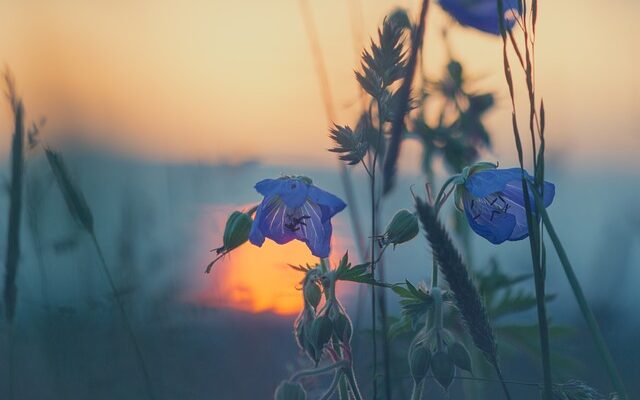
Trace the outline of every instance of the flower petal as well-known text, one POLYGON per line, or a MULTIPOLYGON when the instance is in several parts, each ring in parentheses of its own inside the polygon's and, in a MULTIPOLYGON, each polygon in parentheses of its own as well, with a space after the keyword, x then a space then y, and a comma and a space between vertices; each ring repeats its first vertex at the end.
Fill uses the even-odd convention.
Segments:
POLYGON ((263 220, 264 216, 263 210, 266 199, 263 199, 263 202, 261 202, 256 211, 255 217, 253 222, 249 236, 249 239, 251 243, 259 247, 261 247, 265 240, 265 238, 260 228, 261 221, 263 220))
MULTIPOLYGON (((528 235, 528 229, 523 191, 520 179, 507 183, 501 194, 503 199, 509 206, 508 213, 513 214, 516 219, 516 225, 509 240, 514 241, 525 239, 528 235)), ((549 206, 553 200, 555 193, 555 185, 545 181, 544 185, 543 202, 545 208, 549 206)), ((532 213, 534 220, 539 221, 539 215, 535 206, 535 199, 532 193, 529 193, 530 202, 533 207, 532 213)))
MULTIPOLYGON (((524 197, 522 187, 522 183, 520 179, 507 183, 501 194, 501 198, 509 205, 508 213, 514 215, 516 222, 516 224, 509 239, 511 241, 517 241, 528 237, 528 226, 524 201, 524 197)), ((530 196, 532 206, 533 205, 534 199, 531 193, 530 196)), ((535 219, 538 219, 537 215, 534 211, 533 215, 535 219)))
POLYGON ((283 183, 283 179, 264 179, 259 182, 255 185, 255 189, 261 194, 266 197, 281 193, 281 187, 283 183))
POLYGON ((288 179, 281 179, 282 182, 279 193, 281 198, 287 206, 291 208, 295 208, 300 207, 304 203, 307 198, 309 188, 308 184, 300 180, 287 178, 288 179))
POLYGON ((513 231, 516 224, 516 217, 510 214, 502 212, 498 212, 485 201, 482 199, 475 198, 467 193, 463 196, 463 201, 465 213, 470 226, 474 232, 483 237, 494 244, 499 244, 509 239, 513 231))
POLYGON ((546 209, 551 203, 552 203, 555 196, 555 185, 552 183, 546 181, 544 182, 543 193, 543 204, 546 209))
POLYGON ((330 250, 330 241, 332 232, 332 228, 330 219, 323 220, 323 216, 321 206, 311 201, 307 201, 298 209, 301 215, 297 218, 303 218, 304 224, 300 224, 300 228, 296 233, 296 237, 307 244, 313 255, 323 258, 328 257, 330 250))
POLYGON ((253 225, 258 224, 258 228, 263 235, 273 240, 279 244, 285 244, 296 238, 295 232, 287 228, 288 216, 292 214, 293 210, 287 206, 279 196, 274 195, 267 197, 263 200, 260 220, 256 220, 253 225))
POLYGON ((308 194, 311 201, 320 205, 323 206, 322 222, 324 222, 332 217, 336 214, 341 211, 346 207, 346 203, 336 196, 317 187, 311 185, 309 187, 308 194))
MULTIPOLYGON (((487 33, 496 35, 500 34, 497 4, 495 0, 440 0, 441 7, 446 11, 462 25, 472 27, 487 33)), ((509 12, 513 12, 520 14, 517 0, 503 0, 503 6, 505 13, 505 27, 509 30, 516 21, 509 17, 509 12)))
MULTIPOLYGON (((520 180, 522 176, 520 168, 512 168, 508 169, 488 169, 477 172, 469 176, 465 182, 465 187, 473 197, 482 198, 494 193, 502 191, 506 185, 508 183, 515 180, 520 180)), ((525 170, 525 176, 530 177, 526 172, 525 170)))

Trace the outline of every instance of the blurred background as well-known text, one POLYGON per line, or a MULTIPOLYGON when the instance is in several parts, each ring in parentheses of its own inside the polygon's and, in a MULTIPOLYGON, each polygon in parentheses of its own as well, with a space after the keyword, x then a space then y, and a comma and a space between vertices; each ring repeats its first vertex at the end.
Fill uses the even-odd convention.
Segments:
MULTIPOLYGON (((328 133, 332 122, 355 125, 360 112, 359 91, 353 72, 359 65, 359 55, 387 14, 401 6, 415 19, 419 2, 376 0, 169 1, 47 2, 29 1, 0 3, 0 59, 13 73, 30 122, 46 117, 39 140, 60 150, 94 214, 95 232, 140 342, 159 399, 269 399, 279 381, 304 364, 294 343, 291 324, 301 307, 300 275, 286 265, 315 262, 303 244, 266 245, 261 249, 245 244, 204 275, 212 248, 220 246, 225 219, 232 210, 247 209, 260 200, 252 185, 261 179, 286 174, 308 175, 320 186, 344 198, 328 133), (334 111, 326 113, 315 62, 321 51, 334 111), (310 45, 308 30, 316 30, 318 48, 310 45), (302 18, 305 4, 312 23, 302 18)), ((640 160, 640 77, 637 73, 640 3, 634 0, 541 2, 536 44, 537 93, 545 102, 547 126, 547 179, 556 184, 556 199, 549 210, 633 396, 640 396, 640 352, 635 345, 640 326, 637 310, 640 254, 640 160)), ((91 239, 72 220, 40 148, 27 152, 25 205, 14 323, 0 320, 0 399, 136 399, 144 397, 143 379, 91 239)), ((517 164, 510 120, 510 102, 503 76, 501 39, 457 25, 434 3, 428 16, 424 63, 426 76, 440 78, 451 56, 461 62, 476 91, 493 92, 497 104, 483 120, 494 144, 481 158, 508 166, 517 164)), ((566 376, 588 380, 604 392, 610 391, 557 258, 549 250, 548 289, 557 296, 550 306, 553 321, 573 327, 572 337, 552 343, 573 358, 574 364, 566 376)), ((403 143, 399 184, 382 209, 384 222, 399 208, 412 208, 411 186, 424 187, 422 146, 414 139, 403 143)), ((391 282, 429 280, 431 255, 422 239, 387 253, 387 279, 391 282)), ((7 102, 0 109, 0 255, 5 258, 13 118, 7 102)), ((474 265, 480 270, 494 257, 508 273, 530 271, 529 244, 525 241, 498 246, 473 238, 474 265)), ((346 211, 336 217, 332 261, 348 250, 358 260, 346 211)), ((508 358, 512 380, 539 381, 537 359, 514 354, 508 358)), ((365 319, 356 286, 338 288, 353 320, 365 319)), ((354 189, 363 216, 367 209, 366 175, 353 171, 354 189)), ((367 332, 353 339, 365 355, 356 369, 367 376, 367 332)), ((450 398, 472 398, 461 384, 455 383, 450 398)), ((521 399, 535 398, 535 390, 515 387, 521 399)), ((436 159, 436 175, 440 180, 449 171, 436 159)), ((398 314, 397 297, 388 294, 391 313, 398 314)), ((535 312, 517 317, 535 323, 535 312)), ((434 386, 425 396, 443 396, 434 386)))

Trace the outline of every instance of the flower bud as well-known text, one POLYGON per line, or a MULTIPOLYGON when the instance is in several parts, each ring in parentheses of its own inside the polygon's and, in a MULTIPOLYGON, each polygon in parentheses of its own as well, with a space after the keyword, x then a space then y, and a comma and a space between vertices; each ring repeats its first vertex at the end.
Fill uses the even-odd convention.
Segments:
POLYGON ((321 299, 321 290, 317 283, 316 283, 311 280, 306 280, 304 284, 303 291, 304 300, 312 307, 316 309, 321 299))
POLYGON ((293 382, 289 381, 282 381, 276 389, 274 396, 274 400, 306 400, 307 397, 304 388, 298 383, 293 382))
POLYGON ((341 341, 345 343, 349 343, 351 339, 352 333, 352 324, 348 316, 341 311, 336 313, 332 318, 333 331, 337 338, 341 341))
POLYGON ((316 352, 310 336, 312 324, 315 316, 309 307, 305 307, 294 323, 294 333, 298 346, 306 353, 309 358, 315 362, 319 361, 319 356, 316 355, 316 352))
POLYGON ((448 346, 448 353, 456 366, 471 373, 471 359, 469 353, 464 345, 458 342, 454 342, 448 346))
POLYGON ((418 335, 411 344, 408 355, 409 359, 409 365, 411 374, 415 382, 417 383, 424 379, 429 369, 431 357, 431 353, 426 344, 418 335))
POLYGON ((229 217, 226 223, 223 238, 223 246, 215 250, 219 254, 224 252, 228 252, 238 247, 243 244, 248 240, 253 221, 249 215, 235 210, 229 217))
POLYGON ((447 390, 453 379, 455 368, 454 362, 451 357, 447 352, 440 350, 435 353, 431 359, 431 367, 433 375, 437 382, 446 390, 447 390))
POLYGON ((403 208, 396 213, 387 227, 383 239, 384 243, 390 243, 394 245, 406 242, 414 238, 418 234, 419 230, 418 221, 415 214, 403 208))
POLYGON ((323 315, 315 319, 311 325, 310 338, 314 348, 315 348, 316 363, 318 362, 324 348, 324 347, 328 342, 331 337, 333 331, 332 327, 332 323, 329 317, 323 315))

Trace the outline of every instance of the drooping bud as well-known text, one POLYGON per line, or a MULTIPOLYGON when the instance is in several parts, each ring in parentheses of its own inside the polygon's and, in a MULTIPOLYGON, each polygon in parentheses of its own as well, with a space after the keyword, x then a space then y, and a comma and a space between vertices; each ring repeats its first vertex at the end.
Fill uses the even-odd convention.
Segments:
POLYGON ((238 247, 243 244, 248 240, 253 220, 248 214, 238 211, 234 211, 229 217, 226 223, 223 238, 223 246, 215 251, 218 253, 228 252, 238 247))
POLYGON ((432 357, 431 360, 431 367, 434 377, 439 384, 446 390, 447 390, 452 381, 454 376, 455 366, 453 361, 450 355, 446 352, 442 350, 438 350, 432 357))
POLYGON ((348 316, 341 310, 332 316, 332 320, 333 332, 339 340, 345 343, 349 343, 351 339, 352 333, 352 324, 348 316))
POLYGON ((410 371, 413 378, 416 383, 422 381, 426 375, 429 369, 431 358, 431 353, 423 338, 422 339, 418 334, 412 343, 411 343, 408 354, 410 371))
POLYGON ((225 254, 245 243, 248 239, 253 221, 249 214, 238 211, 234 211, 228 218, 226 222, 223 237, 223 245, 211 251, 215 250, 216 254, 225 254))
POLYGON ((311 325, 311 329, 309 337, 313 346, 315 350, 316 364, 319 360, 325 345, 327 344, 333 332, 332 323, 329 317, 325 316, 321 316, 316 318, 311 325))
POLYGON ((211 262, 207 266, 205 272, 209 273, 214 264, 224 256, 236 248, 248 241, 249 236, 253 222, 251 216, 255 211, 257 207, 255 207, 246 213, 235 211, 231 214, 227 220, 223 236, 223 245, 220 247, 210 251, 215 251, 218 256, 211 262))
POLYGON ((304 388, 299 383, 288 381, 282 381, 276 389, 274 396, 274 400, 306 400, 307 397, 304 388))
POLYGON ((320 302, 321 298, 321 289, 317 283, 310 279, 306 279, 304 283, 303 292, 304 299, 311 307, 316 308, 320 302))
POLYGON ((311 339, 311 331, 313 322, 315 317, 313 311, 311 311, 310 307, 305 307, 294 323, 294 332, 297 343, 302 350, 306 353, 309 358, 315 362, 319 361, 319 355, 316 354, 316 351, 311 339))
POLYGON ((456 341, 448 346, 448 353, 456 366, 471 373, 471 359, 468 351, 464 345, 456 341))
POLYGON ((419 230, 418 220, 415 214, 406 209, 402 209, 397 212, 389 223, 383 236, 383 243, 395 245, 406 242, 414 238, 418 234, 419 230))

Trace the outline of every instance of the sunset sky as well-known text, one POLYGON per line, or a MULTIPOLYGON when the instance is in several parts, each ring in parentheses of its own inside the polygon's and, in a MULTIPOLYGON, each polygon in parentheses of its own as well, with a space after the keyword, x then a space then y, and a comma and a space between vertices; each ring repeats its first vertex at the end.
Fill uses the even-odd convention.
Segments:
MULTIPOLYGON (((0 4, 0 60, 13 70, 31 118, 47 115, 49 123, 45 134, 50 137, 69 132, 135 155, 172 160, 237 161, 254 158, 274 164, 303 163, 333 165, 333 156, 324 151, 330 144, 326 135, 328 127, 298 0, 250 1, 194 1, 188 3, 175 1, 47 2, 28 0, 0 4)), ((594 155, 603 163, 638 165, 636 154, 640 147, 640 127, 639 27, 640 2, 633 0, 565 0, 541 2, 537 46, 538 93, 545 98, 551 151, 581 162, 594 155)), ((352 72, 356 65, 355 50, 363 46, 354 42, 353 28, 359 30, 358 4, 362 12, 362 35, 366 39, 395 6, 408 7, 415 16, 418 1, 309 0, 319 34, 337 110, 337 122, 352 123, 358 109, 357 88, 352 72)), ((497 38, 454 25, 449 33, 454 55, 463 61, 471 76, 481 77, 477 88, 497 91, 501 110, 488 117, 489 128, 495 133, 497 157, 509 159, 513 155, 506 87, 502 75, 500 42, 497 38)), ((428 71, 440 73, 446 58, 439 31, 452 21, 435 5, 428 17, 426 54, 428 71)), ((7 133, 10 127, 5 106, 0 127, 7 133)), ((0 149, 5 153, 10 135, 0 136, 0 149)))

